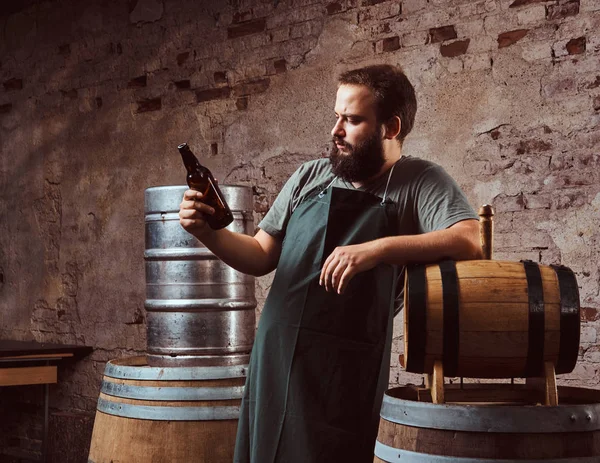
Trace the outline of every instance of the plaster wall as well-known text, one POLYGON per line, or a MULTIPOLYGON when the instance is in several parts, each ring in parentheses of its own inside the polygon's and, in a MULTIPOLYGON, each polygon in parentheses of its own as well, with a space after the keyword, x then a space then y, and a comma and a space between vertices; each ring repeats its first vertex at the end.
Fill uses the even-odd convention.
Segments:
MULTIPOLYGON (((577 273, 583 312, 580 362, 572 374, 561 377, 559 383, 599 387, 600 231, 600 3, 596 0, 389 0, 246 0, 212 1, 170 0, 90 0, 7 2, 0 10, 0 338, 83 344, 95 347, 92 355, 65 369, 51 396, 55 422, 63 426, 91 426, 104 364, 111 359, 145 352, 144 269, 144 188, 185 182, 176 144, 187 140, 222 183, 241 184, 254 188, 256 225, 267 211, 285 181, 302 162, 327 154, 338 73, 344 70, 375 63, 401 64, 417 90, 419 106, 415 128, 405 143, 404 152, 441 163, 463 188, 474 208, 488 202, 496 207, 495 258, 567 265, 577 273)), ((395 329, 391 384, 421 382, 421 376, 406 374, 397 363, 403 349, 401 316, 395 329)), ((29 435, 25 431, 4 446, 38 448, 39 428, 29 435)), ((257 279, 259 313, 273 275, 257 279)), ((68 449, 53 449, 56 461, 67 461, 68 449)))

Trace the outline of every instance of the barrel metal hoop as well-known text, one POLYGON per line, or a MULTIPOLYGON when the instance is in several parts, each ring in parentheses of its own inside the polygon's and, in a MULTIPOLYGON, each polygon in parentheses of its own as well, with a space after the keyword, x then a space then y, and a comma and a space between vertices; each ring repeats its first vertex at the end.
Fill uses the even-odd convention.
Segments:
POLYGON ((165 381, 182 380, 205 380, 220 379, 241 378, 246 377, 248 365, 230 366, 180 367, 166 367, 132 366, 115 364, 110 361, 106 364, 104 375, 109 377, 121 379, 144 380, 161 380, 165 381))
MULTIPOLYGON (((448 456, 438 455, 416 452, 408 450, 394 448, 377 441, 375 447, 375 456, 384 461, 390 463, 540 463, 542 460, 538 459, 533 460, 529 459, 499 459, 479 458, 448 456)), ((544 463, 594 463, 598 461, 598 456, 591 457, 575 457, 552 459, 543 459, 544 463)))
MULTIPOLYGON (((179 221, 180 219, 178 211, 161 211, 157 212, 151 212, 145 214, 145 222, 148 223, 152 222, 173 221, 179 221)), ((232 214, 234 218, 242 219, 254 216, 250 215, 252 211, 231 210, 232 214)))
POLYGON ((529 325, 528 340, 528 348, 525 375, 529 377, 541 375, 544 370, 545 321, 545 308, 541 272, 538 264, 529 260, 523 260, 527 283, 529 310, 528 327, 529 325))
POLYGON ((99 397, 97 407, 98 411, 115 416, 156 421, 205 421, 228 420, 235 420, 239 419, 240 406, 212 407, 175 407, 145 406, 111 402, 99 397))
POLYGON ((207 299, 145 299, 145 307, 148 311, 171 312, 196 312, 200 310, 220 311, 225 309, 230 310, 254 310, 257 304, 255 298, 242 300, 238 299, 207 299))
POLYGON ((516 406, 504 405, 500 407, 449 405, 434 404, 395 398, 385 394, 381 410, 381 417, 391 422, 414 427, 460 431, 507 433, 547 433, 586 432, 600 430, 600 404, 570 405, 564 405, 551 407, 529 406, 516 406))
POLYGON ((144 258, 146 261, 159 260, 161 261, 166 260, 201 260, 199 259, 216 260, 215 256, 209 249, 202 247, 193 247, 183 248, 178 248, 158 249, 156 248, 146 249, 144 253, 144 258))
POLYGON ((102 381, 101 392, 116 397, 135 399, 165 401, 209 401, 241 399, 243 395, 244 386, 224 387, 152 387, 138 386, 116 383, 108 381, 102 381))
POLYGON ((417 265, 407 270, 407 289, 408 293, 407 297, 408 313, 408 339, 406 371, 413 372, 423 372, 425 367, 426 317, 426 287, 427 283, 426 276, 426 269, 424 265, 417 265))
POLYGON ((459 291, 456 264, 454 261, 449 260, 440 262, 439 266, 441 274, 441 278, 443 299, 443 364, 445 376, 455 376, 458 368, 460 331, 459 328, 459 291))
POLYGON ((560 296, 560 337, 558 361, 556 368, 556 373, 569 373, 574 369, 578 356, 580 340, 580 311, 579 292, 576 279, 574 273, 567 267, 563 266, 551 265, 558 277, 560 296))

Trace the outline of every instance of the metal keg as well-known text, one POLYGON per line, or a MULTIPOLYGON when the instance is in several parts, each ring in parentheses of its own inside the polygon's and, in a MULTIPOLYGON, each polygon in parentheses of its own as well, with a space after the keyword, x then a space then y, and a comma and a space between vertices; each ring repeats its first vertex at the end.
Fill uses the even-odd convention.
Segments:
MULTIPOLYGON (((253 277, 241 273, 226 265, 193 236, 180 226, 178 212, 187 185, 153 187, 145 190, 145 248, 147 335, 147 359, 149 365, 160 366, 244 365, 248 363, 250 351, 254 340, 256 303, 253 277)), ((233 213, 234 220, 227 228, 234 232, 253 234, 253 196, 251 187, 221 185, 221 190, 233 213)))

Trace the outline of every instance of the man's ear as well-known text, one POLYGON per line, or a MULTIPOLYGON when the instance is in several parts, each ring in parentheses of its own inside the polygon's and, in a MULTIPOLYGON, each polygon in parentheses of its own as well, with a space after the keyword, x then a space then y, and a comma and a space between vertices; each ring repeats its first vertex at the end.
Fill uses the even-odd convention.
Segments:
POLYGON ((384 125, 384 138, 389 139, 395 139, 401 131, 401 121, 398 116, 394 116, 388 120, 384 125))

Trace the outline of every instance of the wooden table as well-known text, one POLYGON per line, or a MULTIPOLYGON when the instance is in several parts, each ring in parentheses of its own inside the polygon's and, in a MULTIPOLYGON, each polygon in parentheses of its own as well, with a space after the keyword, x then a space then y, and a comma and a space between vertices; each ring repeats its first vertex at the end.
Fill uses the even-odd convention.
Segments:
POLYGON ((92 352, 92 347, 86 346, 56 344, 31 341, 0 340, 0 386, 14 386, 44 384, 44 416, 42 446, 42 462, 46 462, 49 403, 49 384, 58 383, 58 366, 56 362, 70 358, 80 358, 92 352))

